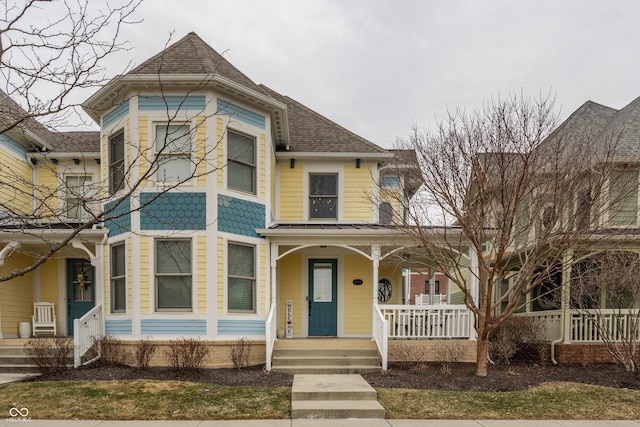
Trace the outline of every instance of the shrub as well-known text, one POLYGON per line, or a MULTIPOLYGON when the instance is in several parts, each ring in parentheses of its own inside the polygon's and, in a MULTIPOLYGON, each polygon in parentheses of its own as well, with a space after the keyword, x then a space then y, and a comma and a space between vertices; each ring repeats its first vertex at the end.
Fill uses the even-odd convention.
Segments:
POLYGON ((409 342, 401 342, 393 347, 392 354, 393 358, 397 361, 401 368, 408 369, 412 372, 417 373, 424 373, 428 367, 426 350, 423 346, 414 344, 409 342))
POLYGON ((130 356, 120 340, 110 335, 105 335, 94 340, 94 347, 96 347, 102 364, 107 365, 124 365, 128 364, 130 356))
POLYGON ((546 362, 549 354, 549 344, 546 335, 546 325, 541 319, 533 317, 511 317, 503 322, 493 333, 490 338, 489 348, 491 357, 494 361, 509 364, 515 359, 522 360, 530 360, 535 357, 541 362, 546 362))
POLYGON ((169 341, 169 346, 164 355, 166 360, 174 370, 195 370, 200 369, 205 359, 209 352, 209 347, 204 344, 203 342, 193 338, 177 338, 179 339, 169 341))
POLYGON ((446 375, 450 375, 452 372, 450 364, 453 363, 458 363, 463 361, 465 356, 465 348, 455 341, 441 340, 434 345, 434 351, 435 359, 440 365, 441 372, 446 375))
POLYGON ((73 344, 71 340, 55 338, 38 338, 27 341, 24 346, 27 355, 31 363, 35 364, 42 375, 50 375, 58 373, 67 369, 72 362, 73 344))
POLYGON ((150 363, 151 359, 157 350, 157 346, 149 339, 142 338, 139 342, 135 344, 134 349, 134 356, 135 362, 138 367, 142 369, 148 368, 150 363))
POLYGON ((235 344, 231 346, 230 356, 235 370, 240 370, 245 367, 249 366, 250 361, 251 357, 251 341, 247 338, 242 337, 236 340, 235 344))

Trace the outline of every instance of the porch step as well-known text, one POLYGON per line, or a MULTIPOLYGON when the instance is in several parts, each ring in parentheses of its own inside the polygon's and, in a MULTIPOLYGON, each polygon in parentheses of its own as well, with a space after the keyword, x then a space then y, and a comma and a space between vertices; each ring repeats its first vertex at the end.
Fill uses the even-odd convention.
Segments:
MULTIPOLYGON (((0 373, 16 373, 37 374, 41 373, 37 366, 31 361, 27 355, 24 347, 24 343, 27 340, 12 340, 6 339, 0 341, 0 373)), ((72 368, 73 365, 73 352, 71 351, 68 355, 68 360, 72 368)))
POLYGON ((381 370, 381 361, 375 346, 370 340, 314 340, 288 340, 284 342, 277 341, 273 353, 272 366, 274 370, 292 374, 354 374, 377 371, 381 370))
POLYGON ((307 418, 326 419, 367 418, 383 419, 385 415, 384 408, 379 404, 375 390, 359 375, 295 375, 292 388, 291 415, 293 419, 307 418))

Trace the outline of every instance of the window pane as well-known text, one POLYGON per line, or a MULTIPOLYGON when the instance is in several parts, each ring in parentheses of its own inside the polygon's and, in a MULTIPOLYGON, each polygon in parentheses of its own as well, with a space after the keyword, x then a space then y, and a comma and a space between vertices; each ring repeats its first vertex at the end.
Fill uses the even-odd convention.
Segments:
POLYGON ((122 245, 112 246, 112 276, 125 276, 125 245, 121 244, 122 245))
POLYGON ((125 278, 121 278, 113 280, 112 293, 112 311, 126 311, 126 283, 125 278))
POLYGON ((382 181, 382 187, 385 188, 399 188, 400 186, 400 181, 399 177, 395 176, 383 176, 382 181))
POLYGON ((228 307, 229 311, 254 311, 254 281, 249 279, 233 278, 229 278, 228 299, 228 307))
POLYGON ((251 246, 238 245, 234 244, 229 244, 228 265, 229 276, 238 276, 252 278, 254 277, 254 248, 251 246))
POLYGON ((161 152, 165 154, 170 153, 178 153, 191 154, 190 129, 189 125, 158 125, 156 128, 156 152, 161 152))
POLYGON ((161 309, 166 308, 182 308, 191 309, 191 277, 177 276, 157 276, 157 308, 161 309))
POLYGON ((612 174, 612 182, 610 190, 611 204, 611 223, 615 226, 628 226, 635 225, 637 220, 638 190, 638 170, 625 170, 617 171, 612 174))
POLYGON ((232 132, 228 132, 228 157, 229 159, 255 166, 255 139, 232 132))
POLYGON ((249 166, 230 161, 227 166, 228 174, 228 184, 230 188, 232 188, 252 193, 255 192, 254 185, 254 167, 249 166))
POLYGON ((191 273, 191 244, 190 240, 156 240, 156 273, 191 273))
POLYGON ((332 282, 333 272, 331 264, 315 264, 313 274, 313 287, 314 289, 313 302, 332 302, 332 282))
POLYGON ((310 199, 309 214, 311 218, 328 218, 337 219, 337 197, 314 197, 310 199))
POLYGON ((318 196, 322 195, 337 196, 337 175, 333 174, 328 175, 314 174, 310 174, 310 196, 318 196))
POLYGON ((379 211, 379 219, 380 223, 386 225, 391 224, 393 217, 393 208, 390 203, 386 202, 382 202, 380 206, 379 211))
POLYGON ((191 174, 191 162, 190 158, 178 156, 164 156, 158 161, 157 181, 174 182, 178 182, 186 180, 191 174))

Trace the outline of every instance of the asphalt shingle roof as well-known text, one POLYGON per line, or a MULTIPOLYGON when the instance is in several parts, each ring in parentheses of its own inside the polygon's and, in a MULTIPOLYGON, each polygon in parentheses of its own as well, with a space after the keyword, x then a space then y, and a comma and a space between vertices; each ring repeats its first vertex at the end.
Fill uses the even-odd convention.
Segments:
POLYGON ((259 86, 266 94, 287 105, 287 110, 290 135, 290 152, 301 152, 310 153, 317 152, 352 153, 389 153, 387 150, 361 137, 287 96, 282 95, 264 85, 259 86))

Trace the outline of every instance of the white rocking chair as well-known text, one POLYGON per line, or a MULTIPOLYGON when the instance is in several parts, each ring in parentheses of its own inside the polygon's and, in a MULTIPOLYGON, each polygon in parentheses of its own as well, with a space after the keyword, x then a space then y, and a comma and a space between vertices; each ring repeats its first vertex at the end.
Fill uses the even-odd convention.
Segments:
POLYGON ((32 317, 32 332, 34 337, 36 337, 38 332, 43 333, 51 333, 56 337, 56 319, 54 307, 54 303, 44 302, 36 302, 34 305, 34 314, 32 317))

